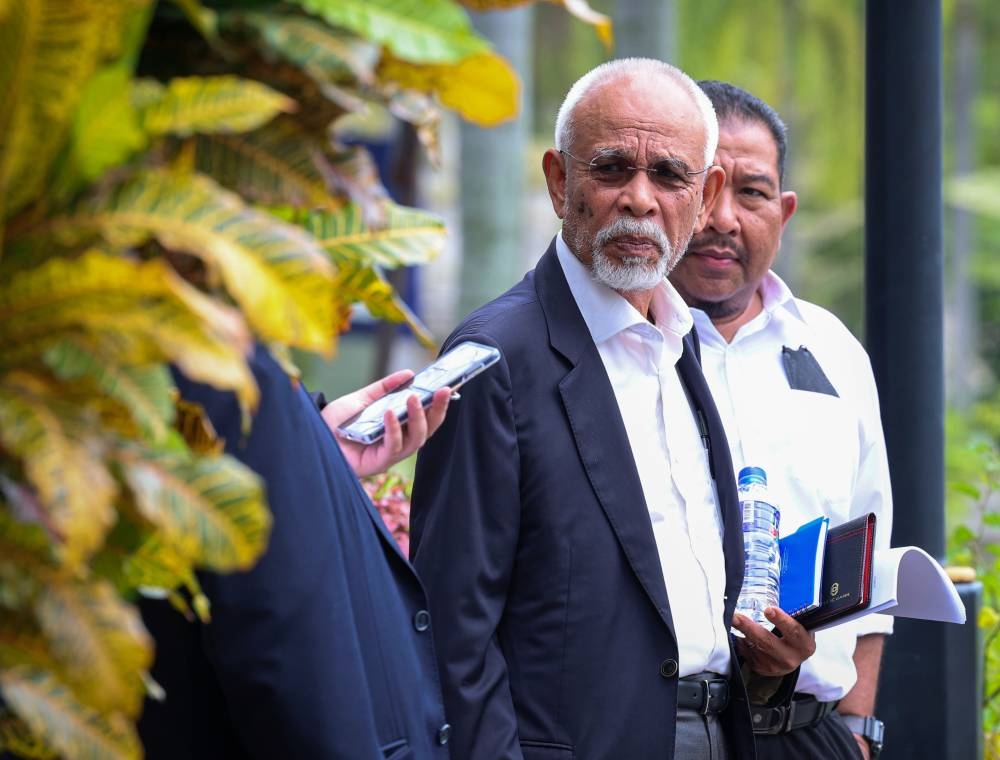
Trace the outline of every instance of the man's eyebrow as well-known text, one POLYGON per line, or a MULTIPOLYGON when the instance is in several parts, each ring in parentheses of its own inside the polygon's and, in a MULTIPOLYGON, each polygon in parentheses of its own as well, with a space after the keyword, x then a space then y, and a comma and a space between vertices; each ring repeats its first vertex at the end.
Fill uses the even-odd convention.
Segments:
MULTIPOLYGON (((621 147, 603 147, 595 150, 593 159, 606 158, 620 158, 628 161, 634 164, 634 159, 629 150, 621 147)), ((650 166, 656 166, 660 164, 667 164, 673 169, 681 173, 689 172, 690 166, 682 159, 671 156, 656 157, 650 164, 650 166)))
POLYGON ((777 185, 773 177, 765 173, 746 173, 741 176, 742 183, 749 184, 758 183, 767 185, 770 189, 777 189, 777 185))

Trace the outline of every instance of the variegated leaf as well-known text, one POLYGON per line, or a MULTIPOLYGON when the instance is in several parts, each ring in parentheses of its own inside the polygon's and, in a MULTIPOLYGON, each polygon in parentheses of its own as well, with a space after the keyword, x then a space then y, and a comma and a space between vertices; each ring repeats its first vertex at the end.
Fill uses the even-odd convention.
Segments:
POLYGON ((79 702, 67 686, 46 670, 23 666, 0 671, 0 691, 7 706, 24 721, 36 735, 44 736, 64 758, 100 758, 104 760, 138 760, 143 754, 133 723, 120 714, 103 716, 79 702))
POLYGON ((66 157, 61 161, 60 170, 54 184, 54 192, 61 197, 69 196, 87 182, 97 179, 108 169, 121 165, 146 146, 146 138, 139 127, 135 111, 129 97, 130 72, 125 66, 118 64, 102 68, 91 77, 84 88, 72 123, 66 157))
POLYGON ((214 133, 225 134, 249 132, 268 122, 280 113, 291 113, 297 106, 293 100, 259 82, 230 75, 208 77, 173 78, 161 92, 158 100, 151 99, 154 88, 145 85, 139 92, 134 102, 140 103, 139 119, 143 129, 150 135, 171 135, 186 136, 196 133, 214 133))
POLYGON ((337 286, 342 298, 349 303, 363 303, 373 317, 393 322, 403 322, 407 324, 419 342, 427 348, 434 348, 436 343, 432 334, 375 268, 343 264, 338 267, 337 286))
POLYGON ((116 362, 114 358, 97 351, 82 338, 66 338, 54 344, 45 352, 44 359, 47 366, 60 378, 71 381, 83 379, 97 392, 117 401, 126 409, 145 436, 154 441, 162 440, 174 418, 174 386, 169 372, 165 365, 133 366, 116 362))
POLYGON ((58 760, 58 753, 44 742, 43 738, 32 734, 28 725, 9 710, 0 709, 0 753, 5 751, 25 760, 58 760))
POLYGON ((55 565, 50 538, 43 527, 36 522, 28 522, 41 512, 41 506, 32 503, 30 515, 14 515, 15 511, 23 511, 14 502, 28 497, 26 488, 3 477, 1 481, 4 499, 0 499, 0 609, 7 610, 25 608, 36 595, 55 565))
POLYGON ((104 356, 121 361, 173 361, 191 378, 234 390, 248 409, 256 405, 257 388, 244 359, 250 349, 250 337, 240 316, 233 310, 204 295, 180 279, 161 259, 140 263, 94 250, 75 260, 57 258, 12 278, 8 287, 0 288, 0 367, 15 366, 41 355, 64 337, 84 335, 91 346, 98 342, 104 356))
POLYGON ((332 192, 320 168, 323 161, 321 146, 291 119, 280 119, 247 135, 220 135, 198 137, 195 163, 198 169, 229 189, 239 193, 249 201, 262 205, 290 205, 298 208, 336 210, 344 204, 343 198, 332 192))
POLYGON ((455 62, 467 56, 488 50, 490 44, 475 32, 467 15, 459 6, 449 0, 292 0, 297 4, 334 26, 350 30, 359 36, 377 42, 392 51, 395 56, 409 61, 427 63, 442 63, 455 62))
POLYGON ((131 592, 137 590, 142 594, 154 598, 167 598, 178 611, 187 618, 193 620, 195 615, 203 622, 210 622, 210 603, 202 591, 190 559, 183 556, 171 546, 166 544, 161 535, 152 535, 136 550, 128 554, 122 566, 122 574, 119 586, 131 592), (186 588, 192 601, 189 607, 185 596, 174 589, 186 588))
POLYGON ((389 203, 386 207, 385 227, 376 228, 366 225, 357 206, 351 203, 335 213, 311 212, 297 220, 327 251, 335 263, 352 263, 373 264, 386 268, 423 264, 437 256, 443 249, 447 233, 443 220, 430 213, 389 203))
POLYGON ((39 195, 53 161, 61 148, 84 84, 95 69, 101 51, 105 17, 98 3, 75 0, 14 0, 4 23, 0 25, 0 142, 0 203, 5 206, 0 218, 6 218, 39 195))
POLYGON ((218 15, 216 11, 206 7, 198 0, 172 0, 178 6, 195 29, 209 42, 214 44, 218 39, 218 15))
POLYGON ((115 519, 114 499, 118 490, 102 459, 102 453, 94 436, 81 430, 84 424, 79 415, 86 413, 60 401, 57 387, 38 376, 15 370, 0 378, 0 443, 7 452, 21 460, 27 477, 38 493, 51 529, 60 540, 60 554, 70 567, 78 566, 99 548, 115 519))
POLYGON ((265 548, 270 528, 270 515, 265 505, 261 481, 252 471, 229 456, 205 456, 186 461, 176 457, 145 455, 140 457, 123 452, 120 457, 123 475, 133 494, 139 512, 159 529, 164 542, 172 551, 198 565, 220 571, 249 568, 265 548))
MULTIPOLYGON (((592 9, 586 0, 548 0, 555 4, 564 6, 568 12, 580 20, 593 26, 599 38, 609 53, 613 48, 613 24, 609 17, 592 9)), ((460 4, 474 11, 481 11, 504 10, 531 4, 536 0, 457 0, 460 4)))
POLYGON ((487 52, 469 56, 456 63, 446 64, 414 64, 392 57, 384 57, 379 69, 379 76, 382 81, 390 81, 402 88, 436 94, 442 104, 456 111, 467 120, 482 127, 492 127, 515 117, 518 113, 520 84, 516 73, 507 61, 496 54, 487 52))
POLYGON ((223 18, 224 25, 237 28, 244 27, 253 31, 264 53, 293 64, 305 70, 318 81, 327 82, 354 80, 367 86, 375 82, 374 71, 381 52, 378 45, 310 18, 301 16, 254 12, 226 14, 223 18))
POLYGON ((104 581, 93 581, 88 583, 66 582, 47 585, 35 603, 35 613, 53 656, 58 662, 66 680, 81 701, 105 714, 120 711, 134 718, 138 714, 144 694, 142 674, 152 663, 152 642, 136 610, 121 600, 112 586, 104 581))
POLYGON ((211 276, 220 279, 262 338, 328 353, 333 341, 333 294, 331 290, 332 267, 319 245, 302 230, 249 207, 236 195, 224 190, 207 177, 149 170, 108 196, 96 199, 80 211, 53 224, 53 230, 69 240, 96 228, 112 246, 132 246, 154 237, 167 249, 197 255, 207 264, 211 276))

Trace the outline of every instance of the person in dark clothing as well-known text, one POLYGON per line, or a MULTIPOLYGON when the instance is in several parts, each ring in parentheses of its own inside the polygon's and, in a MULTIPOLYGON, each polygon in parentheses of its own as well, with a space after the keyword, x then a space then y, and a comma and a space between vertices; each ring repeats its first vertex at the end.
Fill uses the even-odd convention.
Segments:
POLYGON ((385 442, 366 448, 339 444, 330 429, 410 376, 401 372, 329 405, 321 415, 317 403, 260 347, 250 362, 260 390, 260 403, 248 435, 241 432, 241 411, 234 395, 176 377, 181 398, 201 405, 229 452, 262 476, 274 522, 267 550, 253 569, 241 573, 200 575, 201 586, 211 602, 211 623, 190 623, 164 602, 143 601, 144 619, 157 644, 152 677, 166 689, 163 702, 148 700, 138 728, 148 759, 237 758, 367 759, 408 758, 447 760, 450 728, 444 716, 426 596, 419 580, 366 495, 357 477, 386 467, 414 451, 443 420, 449 392, 443 388, 425 413, 411 398, 410 420, 402 431, 395 418, 388 419, 385 442))

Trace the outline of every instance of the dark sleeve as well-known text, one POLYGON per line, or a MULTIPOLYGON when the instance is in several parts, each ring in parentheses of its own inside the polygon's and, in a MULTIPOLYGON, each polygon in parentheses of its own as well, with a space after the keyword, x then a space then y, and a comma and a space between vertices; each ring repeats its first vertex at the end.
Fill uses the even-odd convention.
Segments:
MULTIPOLYGON (((496 760, 521 757, 507 668, 497 635, 512 574, 520 525, 519 462, 509 370, 505 357, 461 389, 461 400, 451 405, 444 424, 418 454, 411 510, 411 551, 417 571, 427 590, 435 626, 435 642, 442 675, 446 711, 453 730, 450 746, 452 758, 496 760)), ((478 334, 463 337, 492 345, 496 342, 478 334)), ((461 340, 452 338, 445 349, 461 340)))
POLYGON ((323 440, 315 404, 261 348, 251 363, 262 395, 250 435, 242 434, 240 411, 233 395, 177 378, 182 397, 202 404, 229 452, 263 476, 274 523, 266 553, 250 572, 223 575, 205 574, 200 579, 212 606, 212 621, 203 628, 202 645, 222 693, 229 719, 244 751, 258 758, 382 758, 370 702, 362 649, 354 614, 344 541, 357 543, 365 534, 341 535, 346 521, 332 516, 349 511, 360 495, 357 481, 332 439, 323 440))

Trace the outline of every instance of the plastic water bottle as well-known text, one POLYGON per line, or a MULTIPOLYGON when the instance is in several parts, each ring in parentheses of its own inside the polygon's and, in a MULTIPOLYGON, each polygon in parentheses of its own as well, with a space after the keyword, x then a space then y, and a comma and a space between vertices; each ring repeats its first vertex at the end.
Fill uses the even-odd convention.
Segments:
POLYGON ((763 469, 756 467, 744 467, 738 474, 738 492, 742 513, 745 565, 744 580, 735 610, 771 631, 773 625, 764 615, 764 609, 770 606, 777 606, 779 602, 780 557, 778 541, 780 512, 768 499, 766 474, 763 469))

